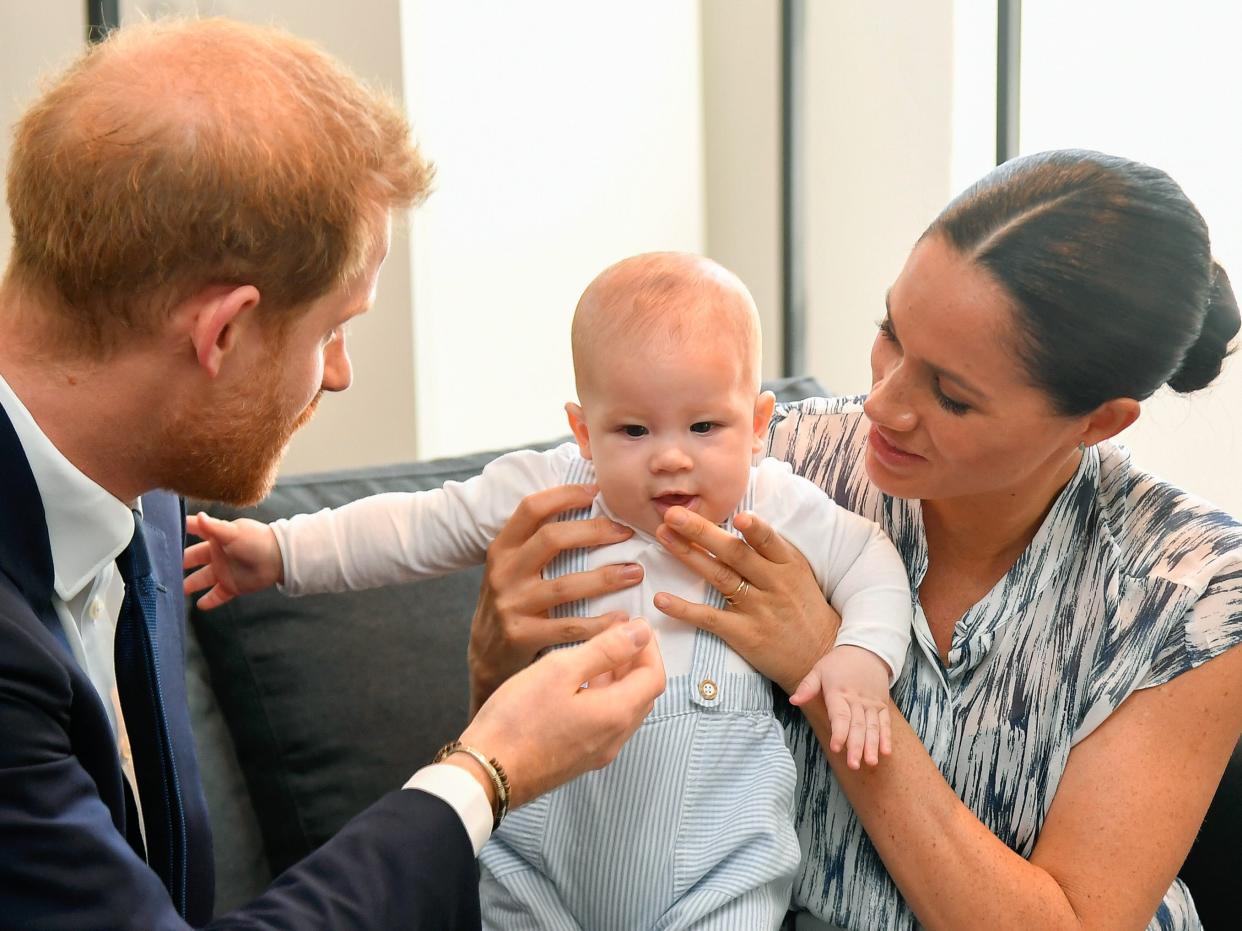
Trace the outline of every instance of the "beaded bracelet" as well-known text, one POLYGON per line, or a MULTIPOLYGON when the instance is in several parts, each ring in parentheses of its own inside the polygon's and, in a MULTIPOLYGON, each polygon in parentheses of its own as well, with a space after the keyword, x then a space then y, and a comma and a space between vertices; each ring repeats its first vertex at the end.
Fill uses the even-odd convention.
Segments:
POLYGON ((508 811, 510 799, 510 785, 506 772, 497 759, 487 757, 476 748, 463 744, 457 739, 443 746, 436 754, 432 762, 437 763, 443 762, 447 757, 455 753, 464 753, 472 757, 484 770, 491 782, 495 791, 495 802, 493 806, 494 823, 491 830, 495 831, 508 811))

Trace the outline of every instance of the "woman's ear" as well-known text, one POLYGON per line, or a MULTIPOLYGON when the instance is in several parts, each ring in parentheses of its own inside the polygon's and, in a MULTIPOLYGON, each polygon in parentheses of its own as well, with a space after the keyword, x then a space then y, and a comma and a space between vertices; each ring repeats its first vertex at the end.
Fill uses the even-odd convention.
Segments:
POLYGON ((1116 436, 1134 423, 1142 412, 1140 402, 1131 398, 1117 398, 1105 402, 1086 416, 1084 429, 1080 439, 1084 445, 1091 446, 1116 436))
POLYGON ((579 446, 580 452, 583 458, 588 460, 592 459, 590 448, 589 433, 582 408, 576 403, 570 402, 564 405, 570 428, 579 446))
POLYGON ((764 391, 759 394, 755 404, 753 427, 754 433, 752 451, 759 454, 764 448, 767 441, 767 431, 774 410, 775 396, 772 391, 764 391))
POLYGON ((190 298, 192 319, 190 327, 190 337, 198 363, 210 378, 215 378, 219 373, 226 355, 236 344, 238 323, 240 318, 259 303, 260 292, 250 284, 232 288, 206 290, 190 298))

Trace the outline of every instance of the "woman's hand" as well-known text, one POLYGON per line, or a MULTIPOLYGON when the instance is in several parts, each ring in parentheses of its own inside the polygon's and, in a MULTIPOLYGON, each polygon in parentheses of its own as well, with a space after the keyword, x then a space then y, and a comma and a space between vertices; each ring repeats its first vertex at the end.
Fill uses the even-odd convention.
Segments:
POLYGON ((716 634, 760 672, 791 694, 816 662, 832 648, 841 619, 828 604, 802 554, 754 514, 744 513, 734 518, 734 527, 742 533, 744 541, 685 508, 675 507, 668 510, 656 536, 669 551, 731 601, 729 610, 721 610, 687 601, 668 593, 657 593, 654 604, 664 613, 716 634))
POLYGON ((472 716, 498 686, 551 645, 588 639, 624 617, 616 612, 596 617, 548 618, 551 607, 629 587, 642 580, 644 570, 636 564, 611 565, 550 580, 542 578, 542 569, 562 550, 618 543, 632 536, 633 530, 603 517, 580 521, 551 521, 560 512, 589 507, 598 489, 593 485, 566 485, 540 491, 525 497, 489 548, 484 577, 472 626, 468 654, 471 677, 472 716))

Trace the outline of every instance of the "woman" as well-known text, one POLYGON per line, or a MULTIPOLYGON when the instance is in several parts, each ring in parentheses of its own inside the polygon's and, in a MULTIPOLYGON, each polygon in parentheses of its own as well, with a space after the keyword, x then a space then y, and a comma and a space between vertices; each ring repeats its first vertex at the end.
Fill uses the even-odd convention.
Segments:
MULTIPOLYGON (((890 706, 893 752, 874 769, 852 771, 828 745, 826 713, 803 685, 788 730, 802 779, 800 833, 805 854, 796 903, 831 927, 1198 928, 1190 896, 1175 878, 1242 726, 1242 528, 1228 516, 1139 470, 1111 439, 1139 416, 1139 402, 1165 383, 1182 392, 1205 387, 1217 374, 1240 319, 1228 278, 1212 260, 1204 221, 1177 186, 1159 170, 1092 152, 1053 152, 1007 162, 951 203, 922 237, 893 286, 872 354, 873 385, 865 400, 814 400, 782 409, 772 431, 771 450, 850 508, 882 523, 906 561, 916 601, 914 646, 890 706)), ((728 613, 657 595, 660 610, 715 632, 787 691, 794 690, 834 634, 836 622, 796 551, 757 520, 741 521, 749 548, 684 509, 671 509, 659 538, 723 593, 745 593, 728 613)), ((541 629, 532 618, 549 603, 624 583, 620 570, 551 587, 536 578, 541 558, 565 545, 584 545, 606 530, 536 523, 583 491, 529 502, 493 555, 474 646, 481 688, 538 644, 579 631, 541 629)))

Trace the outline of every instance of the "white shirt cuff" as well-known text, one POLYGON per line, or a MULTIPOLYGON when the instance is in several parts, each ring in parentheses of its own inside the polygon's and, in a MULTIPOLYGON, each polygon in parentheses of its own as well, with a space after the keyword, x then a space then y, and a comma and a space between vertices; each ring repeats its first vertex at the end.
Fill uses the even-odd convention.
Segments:
POLYGON ((442 799, 456 811, 469 834, 476 857, 490 836, 494 818, 485 792, 473 776, 457 766, 441 764, 424 766, 410 778, 403 788, 425 791, 442 799))

